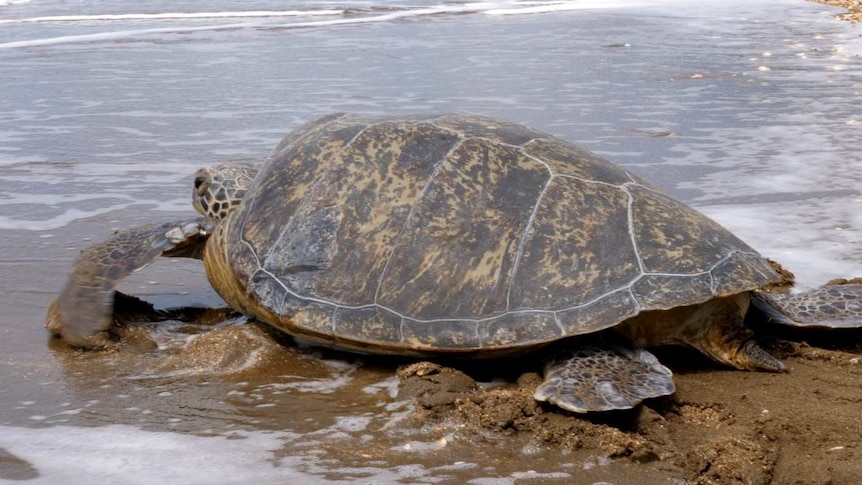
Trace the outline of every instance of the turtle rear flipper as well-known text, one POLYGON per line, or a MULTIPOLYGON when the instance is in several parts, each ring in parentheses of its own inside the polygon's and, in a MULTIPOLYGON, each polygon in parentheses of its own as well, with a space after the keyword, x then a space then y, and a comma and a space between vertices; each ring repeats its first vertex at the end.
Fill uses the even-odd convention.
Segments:
POLYGON ((215 224, 201 217, 188 220, 141 226, 117 232, 106 240, 92 245, 84 249, 75 262, 67 281, 58 299, 51 304, 46 319, 46 326, 51 333, 64 339, 71 345, 88 348, 102 348, 111 344, 110 330, 113 320, 113 306, 115 289, 125 277, 149 265, 161 256, 200 258, 205 241, 215 224))
POLYGON ((751 300, 753 305, 764 314, 770 322, 797 327, 843 328, 862 328, 862 284, 841 284, 839 285, 826 285, 797 294, 789 295, 755 292, 751 300))
POLYGON ((599 411, 631 409, 645 399, 672 394, 675 390, 671 371, 660 363, 656 357, 646 350, 630 348, 622 345, 599 346, 590 344, 573 351, 569 357, 552 362, 545 368, 545 380, 534 393, 535 399, 549 402, 570 411, 581 413, 599 411))

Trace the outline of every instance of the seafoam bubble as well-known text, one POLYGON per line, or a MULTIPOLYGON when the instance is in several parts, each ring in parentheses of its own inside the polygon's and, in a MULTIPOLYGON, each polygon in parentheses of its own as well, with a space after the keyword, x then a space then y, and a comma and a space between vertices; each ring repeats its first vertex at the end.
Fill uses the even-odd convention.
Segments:
POLYGON ((264 384, 257 388, 261 390, 271 392, 282 392, 286 390, 305 393, 310 393, 329 394, 349 384, 352 380, 352 375, 358 367, 357 364, 339 360, 329 359, 321 359, 319 362, 323 363, 332 370, 332 374, 326 377, 318 378, 312 378, 296 375, 280 375, 279 378, 285 380, 289 380, 289 382, 280 382, 264 384))
POLYGON ((295 483, 309 483, 310 476, 297 470, 272 463, 273 453, 298 435, 281 431, 237 431, 218 436, 204 437, 168 432, 152 432, 125 425, 110 425, 105 427, 85 428, 58 426, 46 428, 26 428, 0 426, 0 447, 31 466, 39 475, 28 483, 49 485, 71 483, 140 483, 247 483, 257 481, 282 481, 286 479, 295 483))
POLYGON ((160 20, 164 21, 194 19, 260 18, 323 16, 343 15, 344 9, 319 10, 251 11, 197 12, 136 13, 120 14, 108 14, 52 16, 0 20, 0 24, 41 23, 68 22, 123 21, 136 20, 160 20))
POLYGON ((337 417, 335 427, 340 430, 353 433, 366 430, 373 418, 372 414, 362 416, 345 416, 337 417))
POLYGON ((779 262, 796 275, 798 288, 803 289, 822 284, 831 279, 862 277, 862 202, 846 197, 825 197, 757 204, 704 206, 699 209, 742 238, 762 254, 779 262))
POLYGON ((321 379, 311 379, 303 380, 299 379, 292 382, 266 384, 259 387, 262 390, 276 391, 285 390, 292 390, 297 392, 308 393, 327 394, 332 393, 348 384, 351 380, 351 375, 336 375, 331 378, 321 379))
POLYGON ((385 391, 389 398, 393 399, 397 397, 399 382, 400 384, 400 379, 396 376, 392 376, 378 382, 367 386, 362 389, 363 392, 369 394, 375 394, 383 390, 385 391))
POLYGON ((673 8, 681 0, 654 0, 570 1, 553 0, 549 1, 501 1, 450 3, 426 6, 405 6, 387 5, 384 9, 364 4, 350 6, 350 15, 342 8, 332 9, 273 11, 227 11, 221 12, 90 14, 12 19, 0 22, 13 23, 66 22, 110 22, 117 23, 143 21, 183 22, 193 20, 196 24, 184 24, 168 27, 121 30, 13 41, 0 44, 0 49, 12 49, 84 42, 114 41, 134 37, 178 33, 186 34, 216 30, 233 30, 250 28, 283 29, 299 29, 357 25, 441 15, 483 14, 499 16, 514 16, 600 8, 609 9, 667 6, 673 8), (225 24, 217 21, 250 18, 255 21, 225 24), (301 20, 307 17, 336 16, 341 18, 320 20, 301 20), (273 22, 286 18, 300 19, 287 23, 273 22), (209 25, 199 25, 205 21, 214 22, 209 25))

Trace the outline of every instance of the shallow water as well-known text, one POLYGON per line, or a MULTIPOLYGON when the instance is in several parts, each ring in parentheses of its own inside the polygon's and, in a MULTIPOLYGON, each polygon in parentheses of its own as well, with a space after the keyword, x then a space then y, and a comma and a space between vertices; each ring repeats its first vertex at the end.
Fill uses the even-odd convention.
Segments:
MULTIPOLYGON (((273 2, 209 2, 206 6, 150 3, 35 0, 26 3, 0 2, 0 303, 0 474, 0 479, 29 478, 42 483, 62 483, 71 479, 186 483, 284 477, 318 483, 470 481, 476 483, 625 481, 636 470, 589 455, 566 454, 509 440, 474 443, 427 429, 417 434, 398 425, 407 407, 393 396, 392 365, 328 353, 323 361, 289 349, 275 354, 262 334, 226 329, 248 352, 229 362, 158 364, 200 328, 170 328, 158 335, 162 350, 130 356, 79 354, 48 345, 41 320, 78 249, 116 228, 190 215, 190 174, 201 165, 238 159, 259 160, 295 125, 329 112, 394 113, 461 111, 504 117, 557 135, 604 155, 709 214, 763 253, 793 269, 803 287, 836 277, 862 276, 862 177, 856 169, 862 145, 861 29, 830 19, 836 9, 799 1, 732 1, 694 7, 675 1, 583 2, 392 3, 383 1, 291 1, 290 10, 264 16, 255 12, 280 10, 273 2), (253 12, 193 18, 164 14, 176 12, 253 12)), ((163 262, 131 279, 123 288, 164 306, 220 304, 196 264, 163 262)))

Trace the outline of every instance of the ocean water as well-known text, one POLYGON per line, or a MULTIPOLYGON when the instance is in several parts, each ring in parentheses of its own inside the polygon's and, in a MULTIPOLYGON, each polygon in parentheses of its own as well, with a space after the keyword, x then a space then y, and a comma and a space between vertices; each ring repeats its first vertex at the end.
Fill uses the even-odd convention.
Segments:
MULTIPOLYGON (((395 400, 390 369, 364 365, 360 359, 327 355, 324 360, 285 350, 308 373, 292 372, 293 359, 244 378, 160 370, 144 355, 135 367, 122 359, 65 352, 48 345, 41 321, 78 249, 118 227, 190 216, 190 175, 202 165, 235 160, 259 161, 297 124, 337 110, 365 113, 470 112, 506 118, 546 131, 604 155, 710 215, 757 249, 795 272, 802 288, 833 278, 862 276, 862 68, 862 29, 833 20, 835 8, 797 0, 686 2, 681 0, 497 1, 492 2, 351 0, 156 2, 62 0, 0 1, 0 310, 0 478, 55 484, 75 480, 133 483, 223 483, 282 478, 314 483, 430 483, 453 479, 474 483, 546 482, 589 483, 626 476, 612 465, 587 469, 582 457, 520 455, 496 462, 456 437, 431 441, 391 432, 406 410, 395 400)), ((219 305, 197 264, 185 262, 158 265, 131 279, 126 289, 161 304, 219 305)), ((164 346, 188 345, 190 338, 181 331, 164 336, 164 346)))

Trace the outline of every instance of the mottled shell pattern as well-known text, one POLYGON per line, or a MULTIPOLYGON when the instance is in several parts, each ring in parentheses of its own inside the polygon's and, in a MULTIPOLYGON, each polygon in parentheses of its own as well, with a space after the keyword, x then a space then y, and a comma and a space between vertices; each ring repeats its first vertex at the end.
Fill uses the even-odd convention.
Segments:
POLYGON ((287 136, 268 158, 225 233, 228 256, 238 281, 258 304, 283 320, 275 323, 289 332, 376 349, 457 352, 532 347, 565 337, 600 331, 644 311, 688 305, 753 289, 780 279, 759 254, 713 221, 597 155, 546 134, 500 120, 471 115, 377 118, 340 114, 306 123, 287 136))

